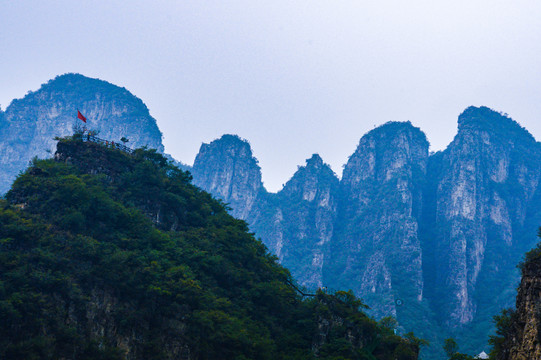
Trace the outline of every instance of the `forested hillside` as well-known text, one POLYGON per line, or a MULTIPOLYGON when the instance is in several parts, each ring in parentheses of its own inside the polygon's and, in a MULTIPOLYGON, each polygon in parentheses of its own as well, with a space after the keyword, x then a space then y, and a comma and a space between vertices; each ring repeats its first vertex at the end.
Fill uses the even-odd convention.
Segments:
POLYGON ((350 292, 338 292, 332 295, 319 292, 313 297, 303 298, 292 285, 292 277, 248 230, 246 223, 231 217, 221 203, 191 184, 190 175, 174 166, 154 150, 139 149, 130 154, 82 140, 81 135, 60 140, 54 160, 34 160, 26 172, 18 177, 5 199, 0 203, 0 359, 313 359, 417 359, 420 341, 410 334, 403 338, 394 334, 394 322, 387 318, 378 323, 360 311, 365 306, 350 292))

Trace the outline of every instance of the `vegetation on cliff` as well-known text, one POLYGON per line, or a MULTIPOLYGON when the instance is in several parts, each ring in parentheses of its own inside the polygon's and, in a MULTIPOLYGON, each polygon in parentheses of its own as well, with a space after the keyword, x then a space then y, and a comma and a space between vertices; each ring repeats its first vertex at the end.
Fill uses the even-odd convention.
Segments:
MULTIPOLYGON (((521 283, 518 289, 515 309, 505 309, 498 315, 494 317, 496 328, 496 334, 490 337, 490 342, 493 346, 491 353, 491 359, 500 360, 509 360, 538 359, 541 355, 541 345, 539 341, 541 334, 541 314, 540 310, 541 304, 541 242, 537 247, 527 252, 523 260, 519 265, 522 275, 521 283)), ((541 237, 541 227, 538 232, 538 237, 541 237)))
POLYGON ((191 184, 191 176, 177 168, 154 150, 137 149, 132 155, 73 137, 60 140, 54 160, 34 160, 26 172, 18 177, 5 199, 0 201, 0 357, 6 359, 279 359, 416 359, 421 342, 411 334, 403 338, 396 336, 388 321, 377 323, 360 310, 362 303, 349 292, 339 292, 333 295, 319 293, 305 301, 291 285, 292 277, 248 230, 246 223, 230 216, 222 203, 191 184))

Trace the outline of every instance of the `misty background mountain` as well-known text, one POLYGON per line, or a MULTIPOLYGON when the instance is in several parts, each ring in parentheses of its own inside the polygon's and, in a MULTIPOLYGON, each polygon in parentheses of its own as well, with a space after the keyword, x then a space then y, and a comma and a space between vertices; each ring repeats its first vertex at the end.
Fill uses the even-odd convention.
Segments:
MULTIPOLYGON (((379 317, 389 315, 397 317, 400 332, 414 331, 417 336, 430 340, 436 349, 445 337, 456 336, 463 352, 477 353, 486 348, 487 335, 493 330, 492 317, 502 308, 512 306, 519 275, 516 266, 523 254, 536 244, 536 230, 541 222, 540 200, 541 146, 529 132, 509 117, 485 107, 469 107, 458 117, 458 134, 445 150, 430 154, 428 142, 423 132, 408 122, 389 122, 362 136, 356 151, 348 158, 341 180, 317 153, 310 157, 277 194, 269 192, 263 186, 260 168, 248 141, 233 135, 226 135, 208 144, 203 144, 190 170, 196 185, 229 204, 231 214, 248 222, 251 229, 306 288, 351 289, 369 305, 373 314, 379 317)), ((49 157, 55 144, 54 137, 71 134, 77 108, 87 116, 89 128, 99 130, 103 138, 115 140, 128 136, 132 147, 147 146, 163 152, 160 132, 144 103, 125 89, 74 73, 57 77, 22 99, 13 101, 0 116, 0 193, 4 192, 32 157, 49 157)))
POLYGON ((35 156, 40 158, 51 157, 56 147, 55 137, 72 135, 74 126, 78 125, 82 127, 83 123, 74 116, 79 109, 87 118, 87 127, 98 132, 101 137, 119 142, 122 136, 129 137, 129 145, 133 147, 149 146, 163 153, 162 135, 155 121, 142 101, 125 89, 97 79, 88 78, 78 74, 67 74, 50 81, 34 92, 30 92, 22 99, 13 100, 0 117, 0 138, 2 142, 0 149, 0 193, 5 193, 17 174, 28 166, 28 161, 35 156))

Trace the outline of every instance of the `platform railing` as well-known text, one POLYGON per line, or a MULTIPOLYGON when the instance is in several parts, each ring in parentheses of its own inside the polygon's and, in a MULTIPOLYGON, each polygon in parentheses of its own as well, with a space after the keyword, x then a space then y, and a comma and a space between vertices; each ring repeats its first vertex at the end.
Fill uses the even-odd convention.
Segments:
POLYGON ((87 135, 82 135, 82 138, 83 142, 91 142, 101 144, 106 146, 107 147, 114 148, 131 154, 133 151, 132 149, 124 145, 117 142, 107 140, 99 138, 93 135, 85 134, 87 135))

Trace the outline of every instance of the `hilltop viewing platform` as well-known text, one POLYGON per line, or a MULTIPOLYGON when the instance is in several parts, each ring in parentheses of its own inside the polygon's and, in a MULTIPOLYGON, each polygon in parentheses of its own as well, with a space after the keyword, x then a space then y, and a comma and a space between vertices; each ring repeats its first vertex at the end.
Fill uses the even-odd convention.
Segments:
POLYGON ((104 139, 102 139, 94 135, 88 134, 80 134, 78 133, 73 135, 74 140, 80 137, 80 139, 84 142, 91 142, 103 145, 107 147, 108 147, 120 150, 125 152, 131 154, 133 153, 133 149, 130 148, 123 144, 121 144, 117 142, 111 141, 104 139))

